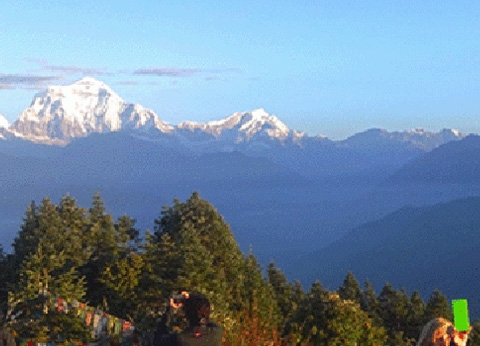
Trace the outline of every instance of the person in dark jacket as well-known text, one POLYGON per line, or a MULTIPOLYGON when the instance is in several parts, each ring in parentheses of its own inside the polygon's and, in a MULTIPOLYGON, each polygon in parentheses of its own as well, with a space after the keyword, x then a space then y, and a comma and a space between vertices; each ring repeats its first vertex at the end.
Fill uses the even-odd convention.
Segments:
POLYGON ((169 306, 166 312, 161 318, 154 336, 154 346, 220 346, 222 340, 223 328, 216 323, 210 320, 210 303, 205 296, 198 294, 190 294, 186 291, 182 292, 183 299, 177 301, 171 297, 169 306), (180 333, 173 333, 169 331, 168 325, 172 315, 176 311, 183 306, 185 317, 188 322, 188 327, 180 333))

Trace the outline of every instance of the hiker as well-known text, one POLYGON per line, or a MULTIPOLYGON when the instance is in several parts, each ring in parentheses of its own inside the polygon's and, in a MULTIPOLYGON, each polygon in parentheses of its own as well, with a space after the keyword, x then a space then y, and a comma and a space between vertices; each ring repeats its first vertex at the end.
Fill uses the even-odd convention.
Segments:
POLYGON ((223 328, 216 323, 210 320, 210 302, 205 296, 198 294, 193 294, 183 291, 180 299, 170 298, 169 305, 166 312, 161 318, 154 336, 154 346, 220 346, 222 340, 223 328), (188 326, 182 332, 178 333, 169 332, 168 325, 173 314, 182 307, 188 326))
POLYGON ((16 346, 15 340, 12 334, 5 321, 4 322, 6 310, 5 312, 0 306, 0 346, 16 346))
POLYGON ((452 323, 446 319, 442 318, 437 318, 428 322, 423 329, 420 336, 418 341, 417 346, 467 346, 468 335, 471 331, 472 327, 467 331, 457 331, 452 323))

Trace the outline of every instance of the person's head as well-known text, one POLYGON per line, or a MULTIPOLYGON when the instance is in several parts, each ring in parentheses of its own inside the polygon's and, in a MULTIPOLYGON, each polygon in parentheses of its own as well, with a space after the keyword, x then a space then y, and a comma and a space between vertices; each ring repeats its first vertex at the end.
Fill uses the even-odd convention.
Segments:
POLYGON ((184 310, 185 316, 191 326, 198 326, 207 322, 210 316, 210 303, 208 299, 204 295, 198 294, 190 294, 189 298, 184 301, 184 310))
POLYGON ((428 322, 423 329, 421 333, 418 341, 417 346, 465 346, 467 342, 469 332, 459 332, 455 330, 454 326, 451 322, 446 319, 442 318, 437 318, 428 322))

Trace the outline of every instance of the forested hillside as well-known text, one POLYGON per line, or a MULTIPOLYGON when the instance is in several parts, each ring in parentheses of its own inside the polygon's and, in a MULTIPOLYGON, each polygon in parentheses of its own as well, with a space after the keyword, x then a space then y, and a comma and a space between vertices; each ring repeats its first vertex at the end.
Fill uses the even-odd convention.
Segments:
MULTIPOLYGON (((446 296, 436 289, 425 302, 418 292, 408 295, 405 290, 398 290, 387 283, 377 295, 368 281, 363 289, 352 274, 347 272, 343 285, 335 291, 327 291, 318 280, 305 291, 298 281, 290 282, 273 262, 263 271, 252 250, 247 254, 242 253, 228 224, 212 205, 194 192, 185 202, 175 199, 170 206, 164 207, 157 219, 153 221, 153 230, 140 237, 144 232, 135 228, 135 219, 126 215, 116 218, 109 214, 100 196, 95 195, 89 208, 80 207, 72 196, 65 196, 56 204, 46 197, 39 205, 32 203, 26 210, 22 226, 13 244, 13 251, 9 255, 0 249, 0 290, 9 293, 9 303, 19 314, 11 324, 19 339, 44 337, 49 343, 60 339, 68 341, 89 341, 91 336, 73 308, 61 317, 38 309, 39 300, 60 297, 66 301, 81 301, 123 319, 133 322, 143 344, 148 345, 158 318, 164 311, 165 303, 172 293, 185 289, 205 294, 214 305, 213 317, 225 328, 223 345, 413 345, 424 324, 432 318, 441 316, 452 319, 450 304, 446 296)), ((480 345, 480 335, 474 329, 471 345, 480 345)), ((480 330, 480 322, 475 322, 475 326, 480 330)))

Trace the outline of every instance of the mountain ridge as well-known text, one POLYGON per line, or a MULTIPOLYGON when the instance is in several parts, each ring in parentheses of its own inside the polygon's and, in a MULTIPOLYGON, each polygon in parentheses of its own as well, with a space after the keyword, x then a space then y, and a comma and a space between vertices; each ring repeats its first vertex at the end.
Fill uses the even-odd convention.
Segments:
POLYGON ((152 127, 161 132, 167 133, 172 131, 172 127, 163 122, 154 112, 137 104, 127 103, 106 84, 90 77, 86 77, 70 85, 64 86, 51 86, 45 91, 36 94, 30 106, 24 110, 10 128, 15 135, 30 140, 45 143, 51 140, 52 144, 67 143, 74 138, 83 137, 95 132, 101 133, 122 130, 134 129, 147 131, 152 127))
POLYGON ((403 207, 375 221, 368 222, 354 229, 338 240, 323 249, 302 256, 291 265, 297 270, 304 268, 302 273, 307 280, 306 284, 314 280, 320 280, 327 288, 339 287, 347 271, 352 271, 359 281, 369 280, 378 290, 386 283, 405 288, 409 291, 419 290, 423 295, 437 287, 450 297, 461 295, 472 301, 476 316, 480 316, 480 301, 475 290, 479 283, 478 268, 479 261, 478 254, 480 227, 480 218, 477 211, 480 207, 480 196, 457 199, 422 207, 403 207))
POLYGON ((163 121, 155 112, 140 105, 126 102, 106 84, 91 77, 86 77, 74 83, 64 86, 52 86, 34 96, 31 105, 21 112, 18 119, 9 125, 5 118, 0 117, 1 140, 15 137, 43 144, 66 145, 76 138, 88 136, 92 133, 103 133, 115 131, 131 131, 150 139, 161 139, 166 136, 178 138, 182 143, 195 144, 202 150, 206 148, 216 151, 233 150, 232 147, 248 144, 258 150, 268 149, 277 144, 303 147, 328 141, 341 148, 351 148, 365 151, 388 143, 402 147, 402 149, 427 151, 449 141, 464 138, 464 134, 452 129, 446 129, 437 133, 416 129, 411 131, 391 132, 380 129, 372 129, 361 132, 341 141, 333 141, 324 136, 309 136, 304 132, 290 129, 277 117, 268 113, 262 108, 247 112, 237 112, 225 118, 202 123, 191 121, 184 121, 175 126, 163 121))

